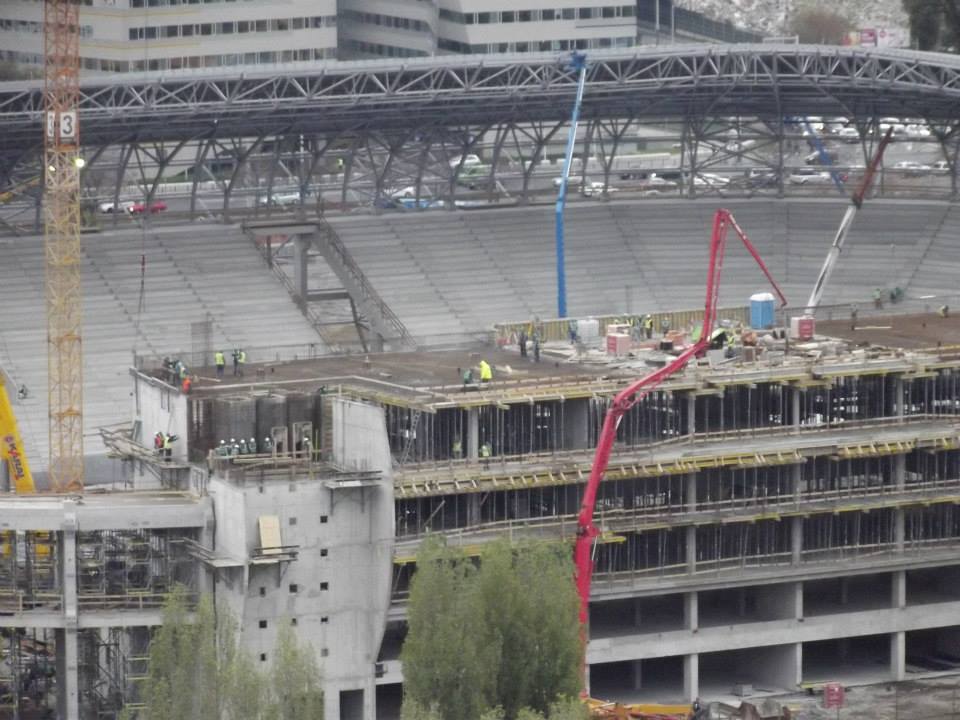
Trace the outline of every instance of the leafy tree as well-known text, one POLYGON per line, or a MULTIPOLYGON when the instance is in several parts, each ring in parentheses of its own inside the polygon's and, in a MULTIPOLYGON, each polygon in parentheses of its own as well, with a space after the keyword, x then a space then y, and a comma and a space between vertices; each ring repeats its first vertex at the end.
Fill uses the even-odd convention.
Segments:
POLYGON ((273 700, 270 716, 276 720, 323 720, 323 696, 319 684, 319 672, 314 654, 310 646, 299 646, 288 622, 281 626, 278 636, 272 673, 272 690, 273 700))
POLYGON ((411 584, 408 618, 408 634, 401 652, 405 679, 405 696, 422 706, 434 708, 441 718, 477 717, 492 705, 498 649, 485 644, 486 636, 483 630, 483 618, 475 581, 475 568, 467 559, 448 548, 440 540, 428 539, 421 548, 417 572, 411 584))
POLYGON ((791 32, 799 36, 800 42, 821 44, 840 45, 852 26, 850 20, 832 7, 827 5, 808 5, 798 9, 791 18, 790 25, 791 32))
POLYGON ((323 702, 319 671, 311 647, 298 644, 288 624, 284 624, 278 636, 272 673, 269 677, 257 668, 249 654, 238 645, 238 622, 226 608, 216 608, 209 594, 201 597, 191 618, 187 595, 184 588, 177 586, 164 608, 163 622, 151 641, 148 676, 144 684, 142 698, 148 709, 139 715, 146 720, 181 720, 185 718, 208 718, 218 720, 323 720, 323 702))
POLYGON ((535 542, 515 547, 505 540, 486 545, 479 568, 435 538, 425 541, 412 584, 408 615, 408 635, 401 654, 405 678, 404 707, 411 703, 411 713, 430 706, 445 720, 463 716, 535 720, 530 713, 542 717, 559 697, 576 695, 579 684, 580 650, 576 593, 572 582, 573 566, 568 546, 535 542))
POLYGON ((920 50, 929 50, 937 48, 940 42, 941 29, 944 21, 944 0, 903 0, 903 6, 908 16, 912 38, 920 50))

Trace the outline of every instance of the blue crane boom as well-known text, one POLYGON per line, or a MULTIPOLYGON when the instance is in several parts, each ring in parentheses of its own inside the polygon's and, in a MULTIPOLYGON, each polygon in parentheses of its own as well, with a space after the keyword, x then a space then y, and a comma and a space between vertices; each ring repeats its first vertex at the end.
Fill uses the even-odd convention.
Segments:
POLYGON ((579 73, 576 97, 572 113, 569 133, 555 211, 556 215, 556 255, 557 277, 557 310, 559 319, 567 316, 564 246, 564 214, 569 174, 577 132, 586 78, 586 55, 581 53, 572 53, 570 67, 579 73))

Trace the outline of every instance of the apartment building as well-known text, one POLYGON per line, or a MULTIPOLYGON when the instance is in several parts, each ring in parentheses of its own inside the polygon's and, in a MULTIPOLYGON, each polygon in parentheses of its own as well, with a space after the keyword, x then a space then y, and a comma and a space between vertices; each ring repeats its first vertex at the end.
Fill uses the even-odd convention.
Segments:
MULTIPOLYGON (((278 2, 263 0, 84 0, 81 10, 81 62, 85 72, 120 72, 159 71, 330 59, 336 57, 337 39, 336 0, 285 0, 278 2)), ((43 2, 39 0, 8 0, 0 5, 0 61, 12 63, 29 72, 31 67, 40 70, 43 48, 43 2)))

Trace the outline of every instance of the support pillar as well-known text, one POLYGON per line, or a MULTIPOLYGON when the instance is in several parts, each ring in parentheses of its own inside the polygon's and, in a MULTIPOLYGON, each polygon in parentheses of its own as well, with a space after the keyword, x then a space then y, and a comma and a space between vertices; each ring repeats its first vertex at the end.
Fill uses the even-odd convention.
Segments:
POLYGON ((804 616, 803 589, 803 582, 797 582, 793 584, 792 613, 794 619, 802 620, 804 616))
POLYGON ((902 609, 906 607, 907 597, 906 570, 895 571, 892 575, 892 580, 891 607, 895 609, 902 609))
POLYGON ((839 584, 839 601, 841 605, 847 605, 849 602, 849 581, 847 577, 841 577, 839 584))
POLYGON ((696 549, 696 527, 692 525, 686 527, 686 556, 687 572, 693 574, 696 570, 696 560, 697 556, 696 549))
POLYGON ((479 456, 479 407, 470 407, 467 412, 467 459, 475 462, 479 456))
POLYGON ((794 387, 791 396, 791 424, 795 433, 798 433, 801 425, 801 397, 802 389, 794 387))
POLYGON ((895 552, 899 553, 903 553, 905 549, 905 509, 901 507, 894 510, 894 532, 895 552))
POLYGON ((563 424, 564 448, 568 450, 580 450, 589 448, 589 408, 590 399, 569 399, 563 402, 563 424))
POLYGON ((311 243, 309 238, 302 235, 297 235, 294 239, 294 286, 299 297, 306 303, 308 294, 308 253, 311 243))
POLYGON ((904 405, 905 395, 904 381, 902 375, 895 378, 895 385, 894 389, 895 395, 895 408, 896 416, 902 422, 905 415, 905 409, 904 405))
POLYGON ((77 526, 74 503, 66 500, 65 505, 61 547, 61 563, 65 626, 56 633, 58 677, 58 717, 68 720, 79 720, 79 695, 78 610, 76 561, 77 549, 76 540, 77 526))
POLYGON ((905 490, 906 480, 906 473, 905 454, 900 453, 894 457, 894 476, 895 486, 899 492, 905 490))
POLYGON ((905 660, 906 654, 905 631, 891 633, 890 654, 890 671, 891 679, 895 681, 901 681, 905 679, 905 660))
POLYGON ((686 498, 686 510, 689 512, 695 512, 697 509, 697 473, 690 473, 686 475, 685 482, 686 486, 685 490, 686 498))
POLYGON ((633 609, 634 611, 633 616, 634 628, 640 628, 642 624, 642 598, 634 598, 633 609))
POLYGON ((803 518, 800 516, 795 516, 791 518, 791 547, 792 557, 791 561, 794 566, 799 566, 802 562, 803 540, 803 518))
POLYGON ((467 524, 471 526, 479 525, 481 521, 480 502, 481 498, 479 493, 471 493, 466 497, 467 507, 467 524))
POLYGON ((697 631, 699 627, 698 608, 698 593, 695 591, 684 593, 684 624, 686 629, 692 631, 697 631))
POLYGON ((690 654, 683 657, 683 692, 685 701, 692 703, 699 695, 699 658, 698 654, 690 654))
POLYGON ((687 420, 687 434, 692 443, 694 437, 696 428, 696 397, 694 393, 691 392, 687 394, 688 413, 687 420))
POLYGON ((632 681, 633 689, 638 690, 642 689, 642 660, 634 660, 632 663, 632 681))

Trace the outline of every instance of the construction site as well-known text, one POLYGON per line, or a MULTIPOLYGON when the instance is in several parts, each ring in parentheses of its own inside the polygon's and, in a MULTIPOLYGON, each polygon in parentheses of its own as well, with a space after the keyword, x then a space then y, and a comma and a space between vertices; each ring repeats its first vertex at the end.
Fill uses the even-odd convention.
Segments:
POLYGON ((851 718, 956 718, 960 644, 960 265, 956 102, 960 65, 931 53, 826 53, 814 46, 611 50, 591 58, 422 59, 398 68, 350 62, 275 81, 222 80, 213 72, 159 79, 145 91, 140 77, 80 82, 77 2, 47 0, 45 83, 0 83, 0 187, 38 192, 33 226, 2 210, 0 303, 14 320, 0 328, 0 449, 7 492, 0 496, 0 718, 111 719, 144 716, 151 639, 174 588, 183 587, 190 606, 207 593, 239 620, 239 641, 260 669, 272 667, 279 628, 290 625, 318 659, 327 720, 393 720, 401 715, 407 602, 423 539, 437 534, 482 564, 488 541, 548 539, 571 546, 584 642, 584 688, 596 717, 685 718, 703 704, 711 718, 832 717, 836 687, 849 690, 851 718), (621 180, 643 180, 614 200, 609 178, 626 132, 660 134, 678 197, 651 197, 654 172, 621 164, 621 180), (833 165, 812 118, 843 111, 857 130, 863 164, 833 165), (183 147, 197 154, 182 217, 154 217, 164 172, 183 147), (941 151, 946 171, 936 182, 897 185, 882 157, 941 151), (823 168, 811 197, 788 193, 788 146, 804 137, 823 168), (82 219, 91 166, 120 152, 111 192, 93 204, 113 222, 82 219), (229 140, 229 180, 200 188, 211 146, 229 140), (274 172, 282 166, 298 202, 274 202, 274 172), (890 113, 925 117, 896 137, 890 113), (266 184, 245 174, 266 156, 274 162, 266 184), (579 196, 565 206, 575 154, 580 161, 579 196), (201 214, 202 191, 223 194, 220 209, 201 214), (566 128, 566 151, 547 161, 555 133, 566 128), (235 190, 255 199, 245 213, 229 207, 235 190), (589 164, 603 167, 603 183, 588 183, 589 164), (137 188, 139 205, 121 206, 127 187, 137 188), (79 118, 89 118, 90 140, 80 141, 79 118), (449 194, 424 202, 426 185, 449 194), (146 162, 137 142, 158 146, 146 162))

